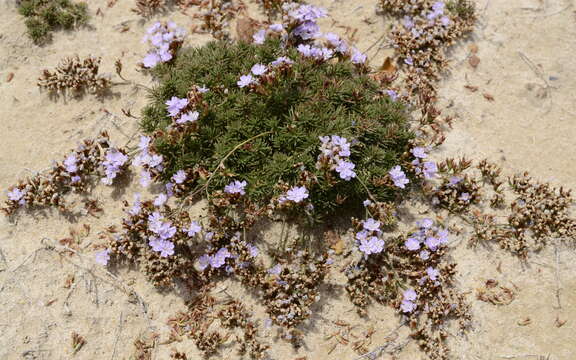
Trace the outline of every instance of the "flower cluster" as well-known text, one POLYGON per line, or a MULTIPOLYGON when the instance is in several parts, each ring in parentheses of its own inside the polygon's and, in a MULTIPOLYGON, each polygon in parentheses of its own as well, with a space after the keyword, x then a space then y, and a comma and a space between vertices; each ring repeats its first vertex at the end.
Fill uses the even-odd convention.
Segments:
POLYGON ((438 170, 436 163, 432 161, 423 161, 423 159, 427 158, 427 154, 426 149, 420 147, 416 147, 411 150, 411 152, 415 158, 411 163, 414 167, 414 172, 418 175, 422 174, 425 179, 432 179, 436 177, 438 170))
POLYGON ((414 301, 417 299, 417 294, 415 290, 411 289, 408 289, 404 291, 403 295, 403 299, 400 306, 401 310, 405 313, 409 313, 413 312, 416 308, 417 306, 414 301))
POLYGON ((359 244, 359 250, 366 255, 381 253, 383 251, 385 243, 381 238, 382 232, 380 229, 381 223, 373 218, 369 218, 362 222, 362 229, 354 235, 359 244))
POLYGON ((165 24, 157 22, 147 29, 147 34, 143 37, 143 42, 148 42, 153 48, 145 57, 143 60, 143 66, 146 68, 152 68, 161 63, 169 62, 174 56, 177 50, 182 44, 185 34, 185 30, 177 26, 174 22, 169 22, 165 24))
POLYGON ((416 223, 419 229, 408 237, 404 244, 405 248, 411 251, 416 251, 420 250, 420 257, 424 260, 429 259, 430 251, 435 252, 441 245, 447 244, 448 240, 449 232, 445 229, 434 225, 433 220, 426 218, 416 223))
POLYGON ((216 269, 219 268, 225 264, 227 258, 232 258, 233 256, 226 247, 222 247, 215 254, 211 255, 203 254, 198 260, 198 268, 203 271, 210 266, 216 269))
POLYGON ((247 182, 245 181, 240 181, 236 180, 225 186, 224 191, 225 193, 230 194, 234 194, 245 195, 245 187, 247 186, 247 182))
POLYGON ((143 168, 140 174, 140 183, 143 187, 147 187, 150 183, 152 179, 152 175, 155 175, 159 173, 163 170, 163 157, 164 156, 152 153, 152 149, 150 148, 151 138, 146 136, 141 136, 139 144, 139 148, 140 152, 138 154, 134 159, 132 163, 135 166, 140 166, 143 168))
POLYGON ((287 20, 290 24, 290 28, 292 29, 291 35, 299 38, 302 40, 308 40, 316 38, 320 33, 320 29, 316 21, 317 19, 328 16, 325 9, 320 8, 310 5, 291 3, 286 3, 283 5, 283 9, 287 14, 287 20))
POLYGON ((318 138, 321 140, 320 153, 317 160, 316 166, 318 169, 325 168, 336 171, 339 175, 341 179, 348 181, 357 176, 354 170, 355 164, 348 160, 351 154, 350 149, 350 144, 346 138, 335 135, 331 136, 323 136, 318 138))
POLYGON ((257 84, 258 82, 258 77, 263 75, 268 71, 268 67, 266 65, 260 64, 254 64, 251 69, 251 73, 246 75, 242 75, 237 83, 237 85, 241 88, 248 86, 252 84, 257 84))
POLYGON ((287 202, 297 203, 301 202, 309 197, 309 195, 308 191, 305 186, 296 186, 291 188, 287 191, 285 195, 281 195, 278 200, 280 204, 283 204, 287 202))
MULTIPOLYGON (((107 185, 111 185, 113 181, 122 170, 125 169, 128 161, 128 156, 121 150, 114 148, 109 148, 106 154, 106 160, 102 164, 104 168, 105 176, 101 181, 107 185)), ((67 166, 72 166, 72 164, 68 164, 67 166)))
POLYGON ((49 170, 19 182, 17 186, 9 187, 7 205, 1 210, 8 215, 12 215, 20 208, 25 206, 29 208, 36 206, 56 206, 62 211, 67 211, 63 195, 71 191, 80 192, 88 190, 89 181, 99 174, 103 166, 105 170, 106 177, 112 179, 125 169, 125 151, 121 149, 111 149, 108 133, 104 132, 94 140, 86 140, 74 151, 68 154, 61 163, 55 162, 49 170))
POLYGON ((149 244, 154 251, 159 252, 162 257, 167 257, 174 254, 174 244, 168 240, 176 234, 177 228, 173 226, 171 221, 163 221, 164 219, 160 213, 154 211, 148 218, 148 229, 157 236, 151 236, 149 240, 149 244))
POLYGON ((388 173, 394 183, 394 185, 400 188, 404 189, 405 185, 409 183, 409 179, 407 178, 405 174, 402 170, 400 166, 395 166, 388 173))

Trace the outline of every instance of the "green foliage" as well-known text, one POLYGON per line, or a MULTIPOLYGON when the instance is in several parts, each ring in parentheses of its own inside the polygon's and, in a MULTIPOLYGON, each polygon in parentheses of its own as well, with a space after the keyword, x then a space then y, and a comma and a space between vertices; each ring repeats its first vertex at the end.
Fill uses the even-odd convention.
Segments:
POLYGON ((69 29, 76 25, 84 24, 88 21, 87 7, 87 3, 74 3, 69 0, 24 0, 20 4, 19 9, 19 13, 27 18, 25 22, 29 35, 36 43, 40 43, 49 39, 50 35, 50 31, 53 31, 59 28, 69 29))
MULTIPOLYGON (((377 84, 347 60, 334 60, 320 64, 311 60, 302 59, 295 49, 283 49, 278 40, 268 40, 264 45, 236 44, 212 42, 202 47, 182 51, 173 63, 160 65, 153 70, 161 85, 152 91, 150 104, 143 111, 142 127, 147 133, 166 129, 172 121, 167 112, 165 102, 173 96, 184 98, 194 85, 209 87, 210 91, 204 94, 205 108, 197 109, 201 113, 197 130, 182 137, 177 141, 169 141, 169 131, 164 131, 155 142, 156 150, 165 157, 164 181, 178 170, 197 166, 212 172, 223 158, 230 154, 225 163, 225 171, 218 171, 208 186, 208 191, 220 190, 232 180, 244 180, 248 181, 247 194, 255 203, 266 204, 272 197, 283 193, 277 186, 281 182, 291 186, 298 185, 304 169, 317 179, 308 189, 319 218, 331 214, 342 206, 353 204, 358 207, 368 196, 365 186, 378 201, 392 200, 397 189, 382 183, 390 168, 400 163, 399 157, 408 149, 408 142, 413 136, 408 128, 403 106, 382 95, 377 84), (349 181, 342 180, 335 171, 318 170, 316 166, 320 144, 319 136, 338 135, 346 138, 352 143, 350 160, 356 164, 357 178, 349 181), (277 76, 271 83, 260 85, 256 91, 238 87, 236 83, 241 75, 248 74, 255 63, 267 64, 284 54, 295 60, 290 70, 277 76), (233 151, 238 144, 264 133, 266 134, 233 151)), ((197 178, 193 190, 197 190, 206 183, 206 179, 197 178)))

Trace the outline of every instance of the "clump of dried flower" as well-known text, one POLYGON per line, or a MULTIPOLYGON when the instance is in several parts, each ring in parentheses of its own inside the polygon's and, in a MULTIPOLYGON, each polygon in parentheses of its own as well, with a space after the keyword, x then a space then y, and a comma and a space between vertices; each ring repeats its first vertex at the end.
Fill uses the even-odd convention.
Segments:
POLYGON ((66 95, 71 91, 73 96, 78 96, 87 92, 99 96, 103 96, 107 94, 112 84, 109 77, 98 73, 101 59, 92 56, 82 59, 77 56, 64 58, 54 71, 45 69, 42 74, 37 83, 40 88, 48 90, 51 95, 66 95))

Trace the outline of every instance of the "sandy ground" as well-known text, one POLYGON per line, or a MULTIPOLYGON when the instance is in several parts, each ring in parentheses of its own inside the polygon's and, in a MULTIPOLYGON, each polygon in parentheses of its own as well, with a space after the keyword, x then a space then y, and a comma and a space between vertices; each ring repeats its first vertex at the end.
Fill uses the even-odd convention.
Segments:
MULTIPOLYGON (((472 38, 452 51, 452 72, 441 84, 440 101, 457 119, 437 157, 463 155, 476 159, 486 157, 503 165, 507 174, 527 170, 538 179, 576 189, 576 168, 571 166, 576 131, 574 99, 576 80, 573 75, 576 26, 574 1, 530 0, 482 0, 477 2, 481 18, 472 38), (475 70, 467 62, 472 42, 478 46, 480 62, 475 70), (467 84, 480 87, 474 94, 463 88, 467 84), (495 101, 488 101, 482 94, 491 94, 495 101)), ((106 187, 98 187, 95 194, 107 209, 101 218, 85 217, 73 224, 54 212, 21 216, 15 225, 0 217, 0 359, 129 359, 133 352, 133 342, 138 336, 155 331, 161 334, 160 342, 167 337, 166 320, 185 304, 178 292, 159 294, 136 270, 120 269, 115 280, 93 263, 90 246, 99 243, 98 233, 121 218, 119 199, 131 199, 138 186, 133 184, 119 194, 106 187), (91 232, 82 237, 82 256, 63 257, 43 247, 67 236, 70 227, 79 228, 81 224, 90 224, 91 232), (71 354, 71 332, 82 334, 88 342, 76 355, 71 354), (76 279, 70 289, 63 286, 69 275, 76 279)), ((106 8, 106 1, 90 1, 91 27, 74 32, 56 32, 52 43, 43 47, 34 46, 26 36, 24 24, 12 1, 0 4, 0 118, 3 124, 0 145, 0 187, 3 191, 18 178, 47 167, 53 159, 59 159, 81 139, 96 135, 101 129, 108 129, 116 143, 122 146, 137 129, 136 121, 120 115, 123 108, 137 115, 146 102, 145 93, 126 86, 113 87, 115 95, 100 102, 93 97, 53 101, 35 85, 42 69, 54 67, 64 55, 103 56, 101 71, 112 72, 115 58, 122 58, 125 76, 150 87, 151 80, 134 69, 146 50, 140 39, 152 20, 145 22, 131 12, 132 0, 120 1, 112 8, 106 8), (125 23, 130 29, 122 33, 117 30, 125 23), (103 16, 93 14, 101 7, 103 16)), ((469 293, 475 325, 466 338, 454 334, 450 341, 456 359, 536 359, 538 355, 554 360, 576 358, 576 288, 574 251, 563 247, 551 248, 531 257, 527 266, 497 248, 469 250, 464 233, 452 253, 459 265, 461 288, 469 293), (507 306, 495 306, 475 299, 476 289, 488 279, 497 279, 501 284, 518 289, 516 299, 507 306), (557 319, 567 322, 560 328, 555 325, 557 319)), ((392 309, 372 305, 368 321, 357 316, 342 287, 325 294, 307 328, 306 347, 295 353, 287 344, 274 341, 273 332, 266 329, 264 339, 272 345, 272 359, 291 360, 305 355, 309 359, 357 359, 350 346, 339 345, 330 353, 334 343, 325 337, 338 329, 331 321, 341 319, 358 326, 357 334, 373 326, 376 331, 369 348, 376 348, 398 326, 399 320, 392 309)), ((342 34, 347 26, 357 29, 358 48, 365 51, 386 32, 385 21, 374 13, 376 0, 348 1, 319 0, 310 2, 327 8, 332 18, 324 21, 324 31, 331 27, 342 34)), ((186 352, 189 359, 201 359, 191 340, 155 347, 154 359, 167 359, 172 348, 186 352)), ((263 309, 234 282, 222 284, 232 296, 242 297, 253 308, 255 316, 263 319, 263 309)), ((425 359, 413 342, 409 342, 397 359, 425 359)), ((379 65, 390 50, 372 47, 369 53, 372 64, 379 65)), ((174 10, 167 16, 185 27, 192 23, 190 19, 174 10)), ((210 36, 190 35, 185 46, 199 45, 209 40, 210 36)), ((215 358, 234 359, 238 356, 229 348, 215 358)), ((328 282, 342 283, 342 274, 333 270, 328 282)), ((398 343, 406 340, 406 328, 398 329, 398 343)))

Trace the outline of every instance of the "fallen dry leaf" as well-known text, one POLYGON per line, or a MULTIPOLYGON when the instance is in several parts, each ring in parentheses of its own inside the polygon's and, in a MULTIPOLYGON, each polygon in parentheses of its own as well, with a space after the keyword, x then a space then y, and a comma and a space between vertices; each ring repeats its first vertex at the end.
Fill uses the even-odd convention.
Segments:
POLYGON ((489 101, 491 101, 491 102, 495 100, 493 96, 492 95, 487 93, 483 93, 484 98, 489 101))
POLYGON ((396 72, 396 68, 393 63, 391 57, 387 57, 384 62, 382 66, 380 67, 380 71, 384 72, 385 73, 392 74, 396 72))
POLYGON ((471 66, 475 69, 479 65, 480 61, 479 57, 475 56, 477 55, 473 55, 469 57, 468 61, 471 66))
POLYGON ((476 54, 478 51, 478 45, 476 44, 470 44, 469 49, 472 54, 476 54))
POLYGON ((11 82, 14 77, 14 72, 13 74, 12 72, 8 74, 6 80, 7 83, 11 82))
POLYGON ((478 91, 478 87, 477 86, 469 85, 465 85, 464 87, 469 90, 469 91, 474 92, 478 91))
POLYGON ((557 315, 555 322, 555 326, 559 328, 560 327, 561 327, 568 321, 566 320, 560 320, 558 316, 557 315))
POLYGON ((526 318, 517 322, 518 325, 521 326, 526 326, 530 324, 531 324, 531 319, 528 317, 526 317, 526 318))
POLYGON ((238 40, 242 42, 250 43, 254 40, 252 38, 256 30, 257 21, 246 16, 242 17, 238 18, 236 26, 236 31, 238 40))

